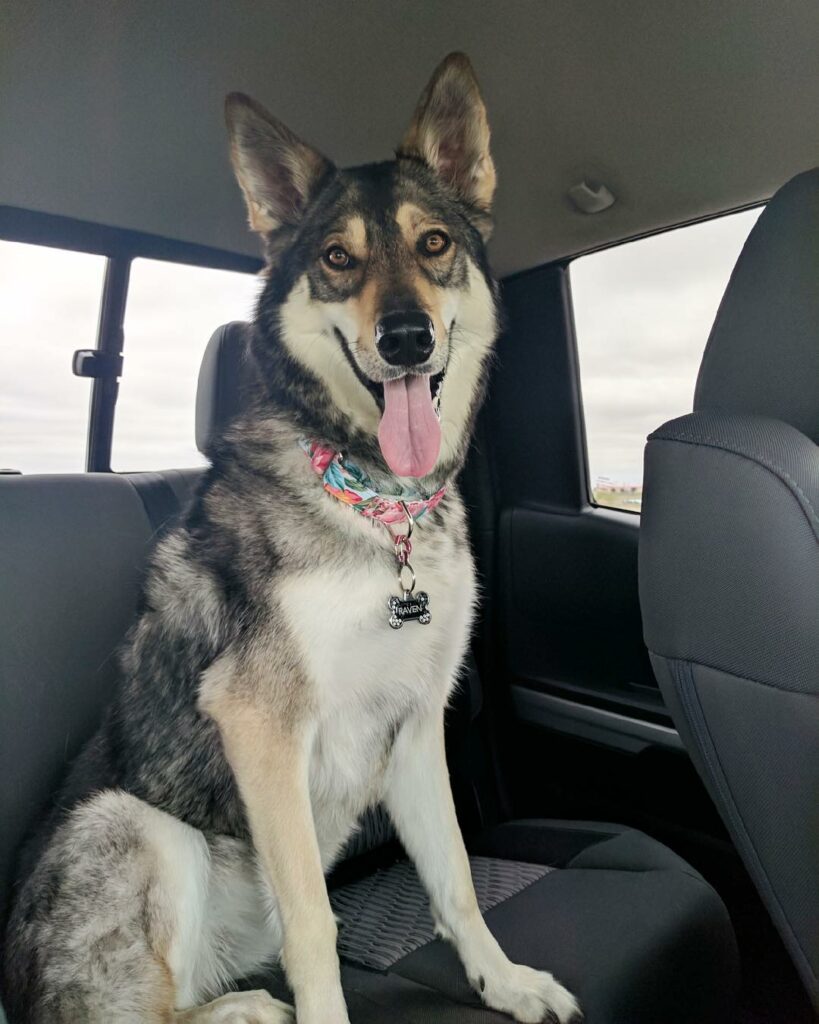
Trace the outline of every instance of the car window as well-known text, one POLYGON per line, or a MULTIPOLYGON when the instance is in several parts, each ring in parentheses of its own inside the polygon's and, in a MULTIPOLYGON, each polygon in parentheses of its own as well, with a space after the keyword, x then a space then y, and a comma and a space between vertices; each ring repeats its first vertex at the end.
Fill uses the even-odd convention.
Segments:
POLYGON ((596 504, 632 511, 641 510, 643 451, 646 435, 668 420, 691 411, 697 371, 716 312, 741 248, 762 210, 757 208, 631 242, 576 259, 571 265, 570 274, 584 411, 591 498, 596 504))
POLYGON ((29 473, 50 472, 82 472, 85 464, 91 381, 72 374, 72 357, 75 350, 95 347, 100 303, 106 260, 101 256, 0 240, 0 459, 0 469, 29 473))
POLYGON ((121 471, 148 470, 199 466, 205 462, 195 445, 195 398, 200 361, 211 333, 220 325, 231 320, 250 318, 259 287, 259 279, 254 275, 139 258, 132 262, 124 325, 124 364, 115 417, 112 453, 112 468, 121 471))

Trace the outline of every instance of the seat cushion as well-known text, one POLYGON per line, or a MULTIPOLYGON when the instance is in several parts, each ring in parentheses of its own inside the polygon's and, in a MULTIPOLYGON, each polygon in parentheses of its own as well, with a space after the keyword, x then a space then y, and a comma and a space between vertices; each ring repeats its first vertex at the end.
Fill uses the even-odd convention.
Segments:
MULTIPOLYGON (((549 971, 577 995, 585 1013, 584 1024, 725 1024, 730 1018, 738 984, 738 959, 731 923, 719 897, 697 872, 664 846, 638 831, 596 823, 530 820, 504 824, 473 844, 473 873, 487 923, 505 951, 515 961, 549 971)), ((431 922, 415 871, 403 861, 332 892, 332 900, 340 921, 339 947, 343 962, 343 978, 352 1024, 431 1024, 501 1024, 510 1018, 486 1009, 469 985, 453 948, 431 935, 431 922)), ((282 996, 281 980, 266 979, 282 996)))
MULTIPOLYGON (((343 925, 339 934, 338 947, 341 958, 353 964, 378 970, 387 970, 416 950, 423 948, 435 938, 435 929, 427 898, 413 865, 407 861, 401 861, 331 893, 332 908, 343 925)), ((544 865, 473 856, 470 861, 475 891, 481 912, 485 914, 494 907, 527 888, 553 869, 544 865)))

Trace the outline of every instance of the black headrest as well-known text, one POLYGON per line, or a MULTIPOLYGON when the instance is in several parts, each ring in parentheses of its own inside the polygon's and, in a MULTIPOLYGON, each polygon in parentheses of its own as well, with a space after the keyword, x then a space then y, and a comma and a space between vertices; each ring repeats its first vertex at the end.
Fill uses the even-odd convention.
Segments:
POLYGON ((228 423, 242 409, 245 386, 247 346, 251 328, 246 322, 235 321, 218 328, 212 336, 206 348, 199 373, 196 403, 196 443, 199 450, 205 452, 212 441, 221 434, 228 423))
POLYGON ((773 196, 751 233, 735 267, 708 340, 697 383, 694 408, 756 414, 785 421, 819 444, 819 167, 794 177, 773 196))

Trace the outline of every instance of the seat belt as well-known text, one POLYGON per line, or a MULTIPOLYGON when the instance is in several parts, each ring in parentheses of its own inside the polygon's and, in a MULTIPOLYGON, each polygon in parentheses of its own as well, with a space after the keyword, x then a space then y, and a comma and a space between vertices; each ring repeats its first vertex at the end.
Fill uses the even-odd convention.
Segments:
POLYGON ((141 500, 151 525, 152 533, 152 544, 155 546, 175 524, 181 510, 180 501, 173 489, 160 472, 141 472, 132 474, 122 474, 136 490, 141 500))

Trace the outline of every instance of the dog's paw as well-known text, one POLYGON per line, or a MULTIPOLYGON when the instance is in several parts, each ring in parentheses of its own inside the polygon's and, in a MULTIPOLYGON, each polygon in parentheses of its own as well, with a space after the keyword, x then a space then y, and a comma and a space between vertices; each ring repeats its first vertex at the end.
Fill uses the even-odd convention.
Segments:
POLYGON ((205 1020, 210 1024, 295 1024, 296 1017, 293 1008, 273 998, 268 992, 261 990, 230 993, 201 1008, 197 1018, 197 1011, 188 1011, 188 1016, 179 1013, 176 1018, 179 1024, 194 1024, 199 1019, 205 1020), (203 1010, 207 1011, 207 1015, 203 1015, 203 1010))
POLYGON ((523 965, 509 963, 508 968, 500 975, 479 979, 479 987, 483 1000, 489 1007, 508 1014, 522 1024, 580 1024, 582 1016, 576 1000, 550 973, 538 971, 523 965))

